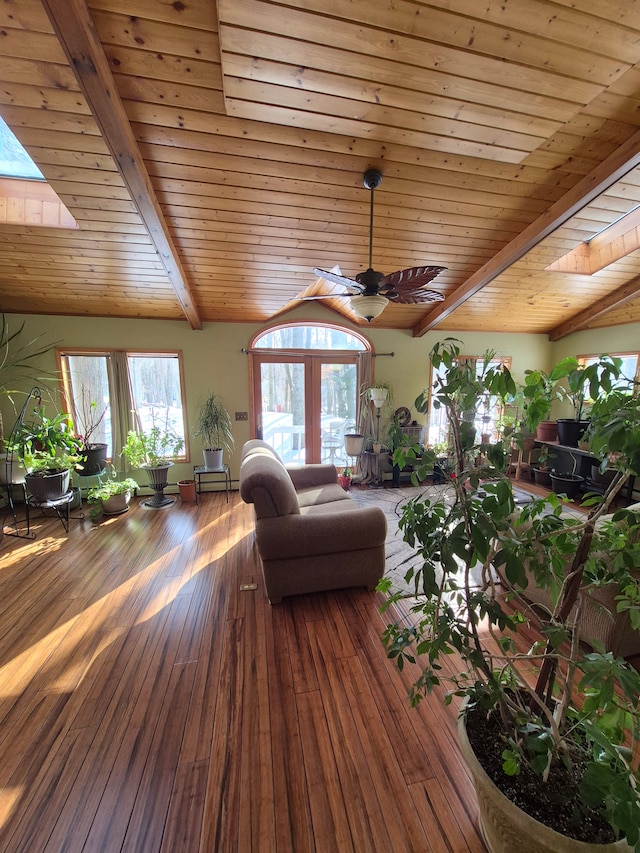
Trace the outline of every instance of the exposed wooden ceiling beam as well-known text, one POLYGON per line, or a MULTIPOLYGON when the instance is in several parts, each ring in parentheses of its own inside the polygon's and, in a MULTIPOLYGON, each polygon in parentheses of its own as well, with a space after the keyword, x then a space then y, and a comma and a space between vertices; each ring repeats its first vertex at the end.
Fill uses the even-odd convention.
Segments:
POLYGON ((116 88, 112 73, 86 4, 83 0, 41 0, 101 132, 161 259, 185 315, 193 329, 201 329, 202 325, 186 275, 171 236, 125 110, 116 88))
POLYGON ((602 297, 598 302, 580 312, 570 319, 549 332, 549 340, 556 341, 584 328, 590 321, 636 297, 640 291, 640 275, 633 279, 606 296, 602 297))
POLYGON ((415 338, 434 328, 480 290, 592 201, 640 164, 640 130, 632 136, 547 210, 498 252, 472 275, 449 297, 439 304, 413 328, 415 338))

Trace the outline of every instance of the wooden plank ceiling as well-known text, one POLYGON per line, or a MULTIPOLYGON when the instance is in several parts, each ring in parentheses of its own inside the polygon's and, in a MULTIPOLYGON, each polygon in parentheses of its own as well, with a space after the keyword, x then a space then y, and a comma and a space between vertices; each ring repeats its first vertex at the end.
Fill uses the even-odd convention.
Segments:
MULTIPOLYGON (((634 0, 439 0, 397 0, 392 5, 352 0, 175 0, 3 0, 0 10, 0 114, 24 145, 75 221, 77 228, 53 228, 0 217, 0 305, 8 312, 185 319, 196 329, 204 322, 261 322, 284 316, 300 294, 340 292, 341 287, 317 280, 312 269, 338 267, 350 278, 368 266, 369 193, 361 180, 367 167, 380 168, 384 180, 375 195, 373 267, 384 272, 432 263, 448 268, 431 284, 446 296, 441 304, 389 305, 372 325, 422 334, 429 329, 543 332, 555 339, 577 329, 640 321, 640 256, 636 248, 589 276, 546 268, 640 204, 640 13, 634 0)), ((336 297, 324 304, 354 320, 348 299, 336 297)))

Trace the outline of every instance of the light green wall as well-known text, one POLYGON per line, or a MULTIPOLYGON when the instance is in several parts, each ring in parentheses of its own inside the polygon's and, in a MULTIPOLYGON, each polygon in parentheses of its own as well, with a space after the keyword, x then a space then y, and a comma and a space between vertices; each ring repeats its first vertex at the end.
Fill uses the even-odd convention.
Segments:
MULTIPOLYGON (((70 347, 141 349, 177 349, 182 351, 186 386, 188 427, 192 430, 200 399, 212 388, 221 395, 233 418, 236 411, 249 411, 248 357, 240 350, 248 346, 254 334, 267 326, 247 324, 206 324, 202 331, 192 331, 185 321, 133 320, 9 315, 11 327, 16 328, 22 320, 26 321, 24 340, 44 332, 46 340, 70 347)), ((482 354, 487 348, 512 357, 512 369, 516 379, 521 381, 527 368, 539 367, 547 369, 559 358, 567 354, 640 349, 640 324, 602 331, 578 333, 553 345, 543 335, 526 335, 505 333, 453 332, 432 331, 420 338, 413 338, 409 332, 398 330, 363 330, 377 353, 394 352, 394 358, 381 357, 376 360, 376 378, 390 382, 394 390, 395 405, 412 407, 416 396, 428 384, 428 354, 435 342, 449 336, 459 338, 464 354, 482 354)), ((309 319, 351 326, 334 312, 316 304, 303 306, 280 318, 280 322, 309 319)), ((231 461, 232 476, 237 479, 239 450, 249 437, 249 422, 234 422, 236 450, 231 461)), ((191 473, 193 464, 201 464, 201 446, 198 439, 190 439, 191 460, 189 464, 176 466, 174 479, 184 478, 191 473)), ((16 416, 5 399, 0 401, 5 421, 5 431, 9 431, 16 416)), ((55 359, 52 353, 43 367, 55 369, 55 359)))

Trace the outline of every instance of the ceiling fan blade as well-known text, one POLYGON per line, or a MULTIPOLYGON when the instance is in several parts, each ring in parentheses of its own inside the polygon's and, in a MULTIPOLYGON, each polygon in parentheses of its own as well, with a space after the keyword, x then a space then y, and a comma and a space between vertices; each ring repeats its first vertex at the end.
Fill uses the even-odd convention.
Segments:
POLYGON ((441 301, 445 298, 443 294, 437 291, 419 287, 414 289, 404 288, 397 292, 394 296, 390 294, 386 294, 387 298, 395 304, 416 304, 430 302, 441 301))
POLYGON ((324 279, 329 282, 336 283, 350 288, 355 292, 350 295, 362 292, 362 288, 358 282, 354 280, 333 272, 320 269, 314 268, 314 273, 319 277, 324 279))
POLYGON ((397 289, 395 290, 407 288, 411 290, 424 286, 434 279, 437 275, 446 270, 446 268, 439 266, 422 266, 400 270, 385 276, 380 283, 380 290, 384 295, 384 290, 388 288, 397 289))

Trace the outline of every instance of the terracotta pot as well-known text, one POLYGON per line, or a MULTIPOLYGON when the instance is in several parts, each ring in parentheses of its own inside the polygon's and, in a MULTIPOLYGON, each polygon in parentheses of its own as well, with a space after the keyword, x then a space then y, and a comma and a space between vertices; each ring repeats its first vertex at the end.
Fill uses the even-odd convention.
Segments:
POLYGON ((555 441, 557 438, 557 422, 555 421, 541 421, 536 430, 536 439, 540 441, 555 441))
POLYGON ((180 493, 180 497, 183 502, 196 502, 197 498, 196 491, 196 485, 195 480, 189 479, 178 481, 178 485, 180 493))
POLYGON ((474 784, 478 800, 480 828, 489 853, 508 853, 525 850, 529 853, 633 853, 624 839, 611 844, 594 844, 581 842, 567 837, 541 823, 524 812, 501 792, 486 773, 477 759, 469 741, 463 716, 459 719, 458 732, 460 747, 474 784))

